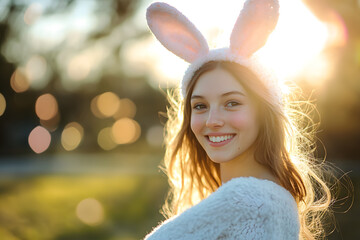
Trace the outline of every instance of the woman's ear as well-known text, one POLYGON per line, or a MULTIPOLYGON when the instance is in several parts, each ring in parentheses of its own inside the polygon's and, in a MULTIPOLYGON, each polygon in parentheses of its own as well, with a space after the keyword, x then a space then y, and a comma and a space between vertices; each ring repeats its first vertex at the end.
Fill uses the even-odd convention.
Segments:
POLYGON ((147 22, 149 27, 158 40, 171 52, 188 62, 191 63, 201 56, 206 55, 209 51, 207 42, 198 29, 180 12, 175 8, 165 3, 156 2, 150 5, 147 10, 147 22))
POLYGON ((236 54, 246 57, 249 57, 259 49, 264 46, 266 42, 268 37, 274 29, 277 23, 279 15, 279 5, 277 0, 247 0, 236 22, 231 35, 230 42, 230 50, 236 54))

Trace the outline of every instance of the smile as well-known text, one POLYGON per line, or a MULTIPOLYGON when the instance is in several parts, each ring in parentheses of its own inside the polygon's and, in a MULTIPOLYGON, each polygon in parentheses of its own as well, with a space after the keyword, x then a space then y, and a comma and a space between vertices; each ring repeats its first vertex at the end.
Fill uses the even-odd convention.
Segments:
POLYGON ((208 140, 212 143, 219 143, 224 142, 228 140, 230 140, 236 135, 232 134, 227 134, 229 135, 213 136, 208 136, 208 140))

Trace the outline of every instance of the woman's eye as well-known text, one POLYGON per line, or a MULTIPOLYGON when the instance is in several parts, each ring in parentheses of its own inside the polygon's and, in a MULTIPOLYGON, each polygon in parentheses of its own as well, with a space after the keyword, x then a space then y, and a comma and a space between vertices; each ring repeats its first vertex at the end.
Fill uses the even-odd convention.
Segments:
POLYGON ((240 105, 240 103, 232 101, 230 103, 229 101, 226 105, 226 107, 232 107, 240 105))
POLYGON ((193 107, 193 109, 198 110, 202 110, 206 108, 207 107, 203 104, 195 104, 193 107))

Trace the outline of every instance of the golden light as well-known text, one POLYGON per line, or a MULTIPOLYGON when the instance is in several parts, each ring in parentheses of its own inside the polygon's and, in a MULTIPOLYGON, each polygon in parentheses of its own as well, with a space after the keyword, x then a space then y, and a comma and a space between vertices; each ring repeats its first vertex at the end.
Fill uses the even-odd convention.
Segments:
POLYGON ((30 85, 25 73, 24 74, 25 69, 21 68, 17 68, 12 75, 10 81, 10 85, 13 90, 18 93, 20 93, 28 90, 30 85))
POLYGON ((158 147, 162 145, 164 139, 163 138, 163 127, 159 125, 155 125, 155 126, 150 127, 147 132, 146 137, 147 142, 152 146, 158 147))
POLYGON ((81 142, 83 138, 84 131, 82 126, 79 123, 75 122, 71 122, 65 126, 63 131, 61 135, 61 143, 65 150, 70 151, 71 151, 77 148, 81 142))
POLYGON ((117 112, 114 114, 114 118, 116 119, 125 118, 133 118, 136 114, 136 107, 135 103, 131 100, 127 98, 125 98, 120 100, 120 105, 117 112))
POLYGON ((300 0, 280 1, 280 17, 276 28, 269 38, 266 44, 257 54, 263 63, 273 69, 278 76, 282 78, 293 77, 299 74, 310 60, 315 57, 325 48, 328 37, 328 29, 325 23, 319 21, 300 0))
POLYGON ((314 87, 318 87, 323 85, 324 84, 324 80, 329 78, 333 73, 334 67, 332 66, 333 62, 328 61, 328 57, 323 54, 319 54, 319 55, 310 60, 304 68, 304 70, 302 74, 301 75, 306 79, 307 79, 308 83, 314 87), (316 81, 313 80, 316 79, 316 81))
POLYGON ((328 40, 327 45, 332 46, 336 46, 341 47, 345 45, 347 43, 348 39, 348 31, 345 22, 341 16, 340 14, 333 10, 328 10, 326 22, 327 22, 328 32, 328 40))
MULTIPOLYGON (((61 64, 66 76, 62 79, 62 83, 64 87, 70 90, 73 90, 79 87, 85 83, 94 82, 99 80, 104 63, 104 59, 110 54, 110 48, 102 43, 98 42, 87 46, 83 51, 66 51, 62 54, 59 55, 59 59, 61 59, 61 64)), ((69 35, 68 38, 76 41, 76 39, 69 35)))
POLYGON ((43 8, 41 4, 37 3, 33 3, 29 5, 29 6, 26 10, 24 14, 24 22, 28 25, 30 25, 34 23, 41 15, 43 11, 43 8))
POLYGON ((72 79, 76 81, 80 81, 86 78, 89 74, 92 66, 91 63, 87 57, 88 56, 83 55, 79 55, 74 57, 68 62, 67 69, 68 76, 72 79))
POLYGON ((45 85, 45 78, 47 70, 47 62, 45 58, 41 56, 37 55, 33 55, 28 61, 25 67, 25 73, 31 87, 37 88, 42 87, 45 85))
POLYGON ((56 100, 54 96, 50 94, 43 94, 36 100, 35 107, 35 111, 38 117, 43 120, 49 120, 53 118, 57 115, 58 111, 58 105, 56 100))
POLYGON ((97 141, 99 146, 104 150, 109 150, 114 149, 117 145, 117 143, 115 143, 112 135, 112 131, 111 127, 109 127, 102 129, 98 134, 98 136, 97 141))
POLYGON ((6 108, 6 100, 4 96, 0 93, 0 115, 1 117, 4 113, 6 108))
POLYGON ((104 212, 102 204, 97 200, 93 198, 87 198, 78 203, 77 207, 76 208, 76 216, 84 223, 93 226, 101 224, 104 220, 104 212))
MULTIPOLYGON (((327 46, 336 44, 339 45, 344 44, 347 38, 347 34, 345 25, 339 14, 333 13, 329 14, 327 22, 323 22, 316 18, 312 12, 307 8, 301 0, 280 0, 280 15, 278 24, 275 30, 270 36, 266 45, 255 54, 265 65, 274 70, 275 74, 282 78, 293 78, 298 76, 304 72, 309 62, 313 62, 322 52, 327 46)), ((243 6, 244 0, 225 0, 221 9, 216 1, 207 3, 207 9, 198 15, 199 9, 203 9, 203 3, 189 0, 182 1, 174 1, 170 3, 186 15, 204 35, 211 49, 216 48, 229 46, 230 35, 240 10, 243 6), (217 17, 213 16, 217 13, 217 17)), ((152 44, 146 39, 136 44, 131 44, 125 54, 133 62, 138 65, 143 63, 145 59, 149 59, 153 77, 159 86, 164 79, 174 82, 178 82, 181 78, 188 65, 183 61, 167 50, 152 36, 152 44), (148 53, 144 59, 144 52, 148 53)), ((329 76, 326 68, 323 75, 319 74, 318 77, 324 79, 329 76)), ((322 67, 329 66, 333 64, 321 63, 322 67)), ((334 59, 328 58, 324 61, 331 61, 334 59)))
POLYGON ((98 117, 99 118, 104 118, 104 117, 101 113, 98 108, 97 103, 99 96, 96 96, 91 100, 90 105, 90 109, 94 116, 98 117))
POLYGON ((97 98, 97 105, 96 105, 100 113, 105 117, 110 117, 114 115, 118 110, 120 105, 120 100, 119 98, 115 93, 111 92, 106 92, 102 94, 97 98))
POLYGON ((135 120, 128 118, 123 118, 118 120, 113 124, 112 129, 112 135, 116 144, 127 144, 135 142, 140 136, 141 132, 141 130, 140 126, 135 120))
POLYGON ((34 152, 38 154, 39 154, 47 150, 51 142, 51 136, 49 132, 44 128, 40 126, 37 126, 31 131, 29 135, 28 140, 29 145, 34 152))

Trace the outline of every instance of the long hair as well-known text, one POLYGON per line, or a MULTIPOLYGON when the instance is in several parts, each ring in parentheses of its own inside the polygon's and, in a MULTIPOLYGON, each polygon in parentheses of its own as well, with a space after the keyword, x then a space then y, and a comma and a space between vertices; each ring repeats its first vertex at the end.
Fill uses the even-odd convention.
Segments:
POLYGON ((234 76, 242 85, 249 95, 256 103, 260 117, 260 130, 255 143, 255 160, 269 169, 279 180, 282 186, 289 191, 297 202, 300 222, 300 238, 305 239, 317 239, 325 234, 322 221, 332 200, 332 196, 323 175, 323 163, 316 160, 314 156, 314 124, 306 114, 302 113, 299 104, 285 97, 279 103, 260 80, 247 68, 236 63, 224 61, 210 61, 197 70, 187 87, 185 99, 181 97, 180 92, 169 92, 168 120, 165 127, 165 141, 166 149, 163 168, 169 179, 170 189, 162 211, 166 218, 179 214, 208 196, 218 188, 221 184, 219 164, 212 161, 197 140, 190 127, 191 110, 190 101, 191 95, 197 81, 202 74, 217 68, 222 68, 234 76))

